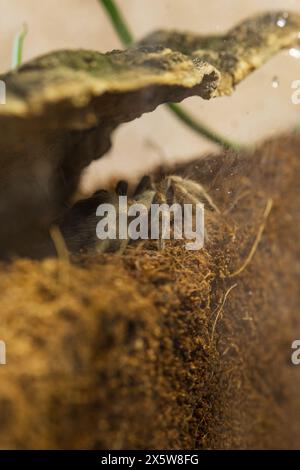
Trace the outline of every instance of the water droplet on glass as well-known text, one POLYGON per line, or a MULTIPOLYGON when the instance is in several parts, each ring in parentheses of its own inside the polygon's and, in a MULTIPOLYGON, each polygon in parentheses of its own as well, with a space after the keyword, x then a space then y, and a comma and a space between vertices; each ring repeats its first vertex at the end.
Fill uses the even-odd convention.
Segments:
POLYGON ((272 87, 276 89, 277 88, 279 87, 279 81, 278 77, 273 77, 272 82, 272 87))
POLYGON ((277 21, 277 26, 281 27, 279 28, 284 28, 286 25, 286 19, 284 17, 280 17, 277 21))
POLYGON ((291 57, 299 59, 300 57, 300 49, 299 47, 295 48, 297 47, 293 48, 292 47, 289 51, 289 53, 291 57))

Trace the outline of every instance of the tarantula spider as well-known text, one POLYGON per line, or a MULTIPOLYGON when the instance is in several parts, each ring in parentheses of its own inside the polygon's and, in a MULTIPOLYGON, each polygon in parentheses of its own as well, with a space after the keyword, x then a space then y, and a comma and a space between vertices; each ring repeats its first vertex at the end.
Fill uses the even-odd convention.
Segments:
MULTIPOLYGON (((208 193, 202 185, 190 179, 186 179, 180 176, 174 175, 170 175, 162 178, 158 181, 154 181, 151 177, 145 176, 141 179, 132 195, 128 190, 128 183, 124 181, 120 181, 116 186, 114 191, 106 191, 102 190, 97 192, 90 198, 76 203, 65 218, 60 227, 68 247, 72 252, 76 252, 92 248, 98 252, 103 252, 116 251, 123 252, 127 246, 134 238, 130 236, 127 231, 127 222, 126 225, 126 237, 122 237, 118 230, 119 222, 124 210, 120 204, 120 197, 125 195, 127 203, 126 210, 135 204, 142 205, 149 212, 152 205, 166 205, 171 206, 176 203, 181 206, 188 204, 194 207, 199 203, 203 203, 207 205, 209 209, 218 212, 220 211, 208 193), (97 213, 100 206, 106 208, 108 204, 115 209, 116 218, 113 228, 116 236, 103 239, 98 238, 96 227, 99 222, 99 215, 103 220, 104 213, 97 213)), ((159 248, 164 248, 164 240, 163 233, 160 232, 157 238, 159 248)), ((132 216, 128 215, 128 222, 132 221, 132 216)))

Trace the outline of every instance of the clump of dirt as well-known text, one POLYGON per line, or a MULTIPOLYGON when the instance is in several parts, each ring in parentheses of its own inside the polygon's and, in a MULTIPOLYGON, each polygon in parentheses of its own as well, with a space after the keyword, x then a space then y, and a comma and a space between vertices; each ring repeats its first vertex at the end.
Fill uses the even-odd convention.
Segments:
POLYGON ((131 245, 121 257, 118 253, 77 257, 72 265, 53 259, 38 261, 19 259, 1 266, 0 275, 1 299, 0 338, 6 341, 8 364, 0 368, 0 444, 2 448, 86 448, 133 449, 296 448, 300 446, 298 417, 300 410, 299 390, 300 374, 290 361, 291 343, 300 333, 299 255, 300 251, 299 170, 300 137, 295 135, 268 142, 250 156, 227 153, 176 168, 177 173, 191 177, 204 184, 221 210, 220 214, 207 211, 206 226, 209 238, 203 251, 187 251, 183 242, 170 241, 163 252, 150 243, 131 245))

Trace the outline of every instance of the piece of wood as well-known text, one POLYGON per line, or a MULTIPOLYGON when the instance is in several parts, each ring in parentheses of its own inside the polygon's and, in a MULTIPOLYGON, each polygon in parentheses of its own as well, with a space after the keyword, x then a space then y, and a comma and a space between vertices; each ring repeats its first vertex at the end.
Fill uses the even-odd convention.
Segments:
POLYGON ((58 51, 36 59, 11 72, 0 77, 5 82, 7 92, 6 105, 0 107, 0 211, 2 223, 0 234, 0 256, 19 255, 44 255, 49 253, 48 227, 62 217, 77 186, 80 175, 84 167, 107 152, 111 144, 110 140, 112 131, 120 124, 132 120, 166 102, 178 102, 189 96, 197 95, 205 99, 232 93, 236 84, 283 48, 294 46, 299 42, 300 16, 292 13, 277 12, 259 15, 240 24, 224 35, 203 37, 188 33, 160 32, 149 36, 137 46, 124 51, 114 51, 104 54, 94 51, 58 51))

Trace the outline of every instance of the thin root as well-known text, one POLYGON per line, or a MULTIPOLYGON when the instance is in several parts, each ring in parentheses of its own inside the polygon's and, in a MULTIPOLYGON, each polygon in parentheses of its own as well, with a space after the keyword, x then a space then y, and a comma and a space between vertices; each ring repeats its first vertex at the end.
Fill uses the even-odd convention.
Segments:
POLYGON ((211 340, 211 344, 213 341, 214 335, 217 323, 226 302, 227 298, 230 293, 238 284, 236 283, 237 284, 233 284, 226 292, 223 299, 222 303, 217 311, 216 315, 212 329, 211 340))
POLYGON ((68 276, 67 271, 63 268, 69 268, 70 264, 70 259, 69 252, 62 234, 58 226, 54 225, 49 228, 50 235, 56 250, 59 263, 60 267, 60 272, 62 284, 68 283, 68 276))
POLYGON ((263 217, 263 221, 259 228, 256 238, 252 247, 245 261, 239 269, 230 274, 229 275, 230 278, 237 276, 243 272, 251 262, 261 240, 266 224, 268 218, 272 208, 273 204, 273 201, 270 197, 267 202, 263 217))

